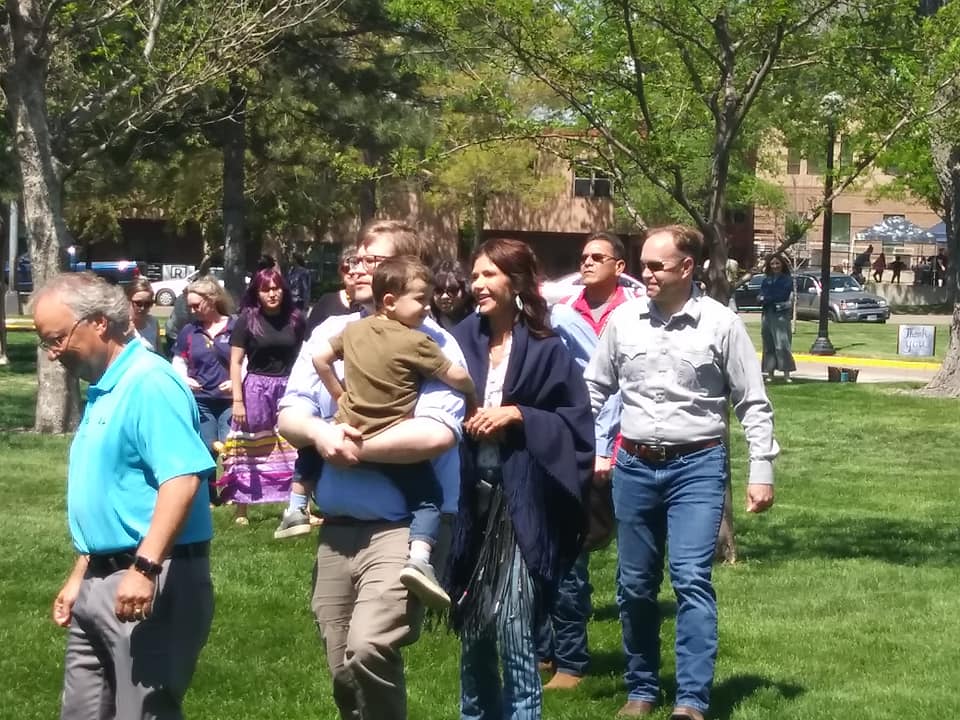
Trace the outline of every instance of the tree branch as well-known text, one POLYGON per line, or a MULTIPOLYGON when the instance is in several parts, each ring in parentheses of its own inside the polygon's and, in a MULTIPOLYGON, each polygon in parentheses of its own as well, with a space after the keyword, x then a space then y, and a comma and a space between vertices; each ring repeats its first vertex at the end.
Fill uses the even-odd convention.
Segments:
POLYGON ((643 117, 647 132, 654 132, 654 125, 647 102, 645 90, 644 75, 634 34, 629 0, 621 0, 621 4, 628 43, 634 71, 635 81, 635 94, 643 117))

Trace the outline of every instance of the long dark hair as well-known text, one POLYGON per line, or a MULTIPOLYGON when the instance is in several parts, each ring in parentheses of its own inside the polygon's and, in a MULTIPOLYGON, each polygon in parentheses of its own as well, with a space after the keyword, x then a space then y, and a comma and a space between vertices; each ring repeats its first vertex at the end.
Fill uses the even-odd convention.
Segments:
POLYGON ((521 320, 527 327, 532 336, 542 339, 554 335, 549 323, 547 302, 540 293, 539 288, 540 275, 537 258, 529 245, 521 241, 510 239, 492 239, 484 242, 474 253, 471 259, 471 266, 480 256, 485 256, 505 274, 509 277, 512 289, 522 302, 522 309, 519 313, 521 320))
POLYGON ((284 325, 292 323, 297 334, 301 331, 304 321, 302 314, 293 302, 288 285, 282 274, 276 268, 265 268, 257 271, 251 280, 240 301, 240 313, 246 320, 251 335, 255 337, 262 336, 264 315, 259 296, 259 292, 263 287, 274 284, 282 290, 282 298, 278 317, 282 320, 284 325))

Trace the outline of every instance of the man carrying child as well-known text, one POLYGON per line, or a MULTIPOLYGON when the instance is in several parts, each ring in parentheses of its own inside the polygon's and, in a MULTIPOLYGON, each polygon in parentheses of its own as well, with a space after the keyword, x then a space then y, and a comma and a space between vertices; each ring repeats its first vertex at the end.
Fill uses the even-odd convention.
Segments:
MULTIPOLYGON (((416 256, 429 265, 426 248, 411 226, 395 221, 375 221, 361 229, 357 254, 365 273, 357 277, 354 300, 365 309, 360 313, 333 317, 317 328, 302 350, 290 376, 279 419, 280 432, 298 448, 314 447, 324 459, 316 482, 315 499, 326 520, 317 550, 312 608, 325 643, 334 686, 334 697, 342 718, 400 720, 407 717, 406 692, 401 648, 418 639, 424 607, 401 582, 401 574, 411 559, 409 543, 411 515, 403 491, 373 463, 415 463, 430 460, 442 493, 440 534, 432 552, 432 565, 442 567, 449 547, 452 513, 456 512, 459 493, 459 458, 457 450, 464 414, 463 397, 435 378, 423 382, 412 417, 365 439, 361 431, 346 424, 329 422, 338 408, 315 371, 313 358, 321 344, 340 334, 350 324, 374 312, 372 274, 390 256, 416 256)), ((464 365, 462 353, 451 337, 428 318, 420 329, 431 336, 454 364, 464 365)), ((376 347, 365 350, 372 354, 382 351, 376 347)))

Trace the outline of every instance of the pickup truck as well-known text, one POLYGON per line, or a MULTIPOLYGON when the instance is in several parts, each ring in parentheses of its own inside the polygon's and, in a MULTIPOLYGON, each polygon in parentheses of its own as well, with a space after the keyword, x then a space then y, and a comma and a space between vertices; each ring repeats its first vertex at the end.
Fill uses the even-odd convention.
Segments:
MULTIPOLYGON (((144 274, 145 264, 137 261, 129 260, 95 261, 90 262, 75 260, 71 260, 68 266, 68 270, 77 272, 89 270, 115 284, 123 285, 144 274)), ((28 254, 24 253, 17 258, 15 265, 15 288, 18 292, 25 293, 32 292, 33 288, 31 262, 28 254)), ((4 281, 8 283, 9 269, 7 265, 4 269, 4 281)))

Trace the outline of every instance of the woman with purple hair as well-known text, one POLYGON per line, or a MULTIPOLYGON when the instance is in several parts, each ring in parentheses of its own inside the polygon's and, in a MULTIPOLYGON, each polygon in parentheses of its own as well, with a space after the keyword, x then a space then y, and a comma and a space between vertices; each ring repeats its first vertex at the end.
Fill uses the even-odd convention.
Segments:
MULTIPOLYGON (((277 268, 263 268, 254 275, 241 301, 241 311, 231 336, 230 376, 233 400, 233 428, 224 451, 224 473, 220 482, 224 487, 220 498, 234 501, 239 509, 248 504, 287 501, 297 451, 279 435, 276 429, 279 400, 285 391, 287 380, 303 339, 305 324, 301 313, 294 305, 284 278, 277 268)), ((241 517, 245 520, 245 513, 238 512, 238 523, 241 517)))

